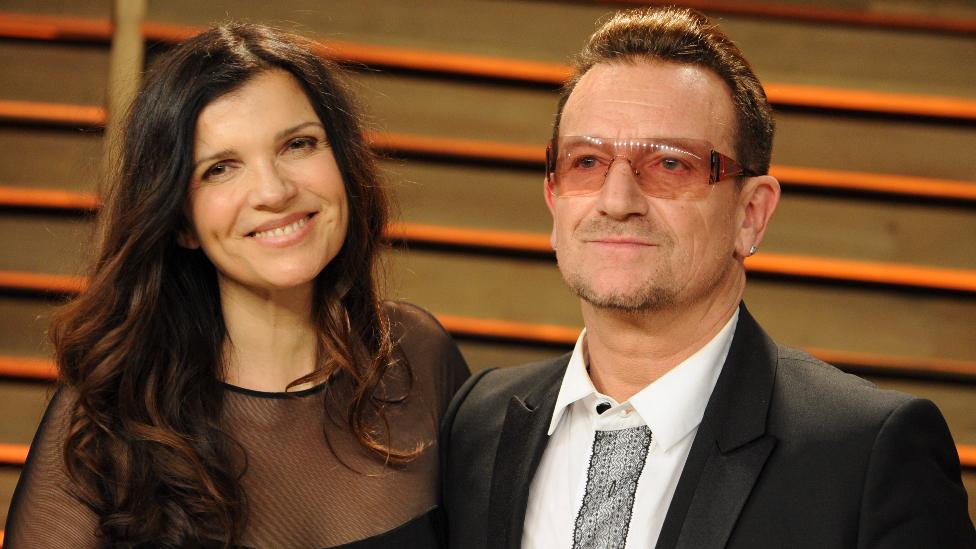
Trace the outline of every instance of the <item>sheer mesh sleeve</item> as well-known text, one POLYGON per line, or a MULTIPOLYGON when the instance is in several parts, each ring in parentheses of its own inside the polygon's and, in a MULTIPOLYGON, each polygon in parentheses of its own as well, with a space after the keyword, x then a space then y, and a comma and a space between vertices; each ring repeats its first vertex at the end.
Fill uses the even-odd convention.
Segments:
POLYGON ((399 336, 400 346, 414 370, 415 378, 431 380, 434 384, 433 388, 438 419, 443 416, 454 394, 470 375, 469 368, 454 342, 437 320, 428 312, 412 304, 400 302, 391 305, 391 318, 394 324, 394 335, 399 336))
POLYGON ((96 535, 98 520, 91 510, 73 495, 72 484, 65 471, 63 463, 63 443, 73 399, 69 390, 62 389, 57 392, 49 405, 36 434, 16 488, 8 515, 5 530, 4 549, 65 548, 79 549, 100 547, 100 542, 96 535))

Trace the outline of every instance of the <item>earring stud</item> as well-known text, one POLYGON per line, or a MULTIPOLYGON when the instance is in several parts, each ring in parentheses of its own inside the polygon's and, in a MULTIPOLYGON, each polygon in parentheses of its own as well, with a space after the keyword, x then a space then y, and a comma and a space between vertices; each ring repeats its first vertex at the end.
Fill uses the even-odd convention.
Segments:
POLYGON ((751 256, 755 254, 758 250, 758 246, 754 245, 752 245, 748 252, 747 256, 751 256))

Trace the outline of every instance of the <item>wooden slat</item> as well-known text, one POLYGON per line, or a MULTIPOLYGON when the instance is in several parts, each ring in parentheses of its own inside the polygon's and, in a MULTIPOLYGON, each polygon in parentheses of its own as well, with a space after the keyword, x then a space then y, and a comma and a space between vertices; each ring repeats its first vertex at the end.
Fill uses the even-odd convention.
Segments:
POLYGON ((0 207, 7 207, 41 209, 73 210, 78 211, 94 211, 99 207, 100 202, 97 196, 93 193, 70 191, 55 189, 43 189, 9 186, 0 186, 0 207))
POLYGON ((28 39, 50 41, 76 41, 107 42, 111 40, 113 29, 112 21, 105 19, 37 15, 9 12, 0 12, 0 36, 8 38, 28 39))
POLYGON ((0 270, 0 289, 41 293, 70 294, 76 294, 83 290, 86 285, 85 278, 79 276, 48 274, 0 270))
MULTIPOLYGON (((505 80, 513 82, 556 87, 562 84, 571 72, 569 66, 563 64, 528 61, 499 57, 385 46, 330 40, 320 40, 320 54, 338 61, 379 67, 456 76, 505 80)), ((852 90, 769 82, 765 85, 770 102, 775 106, 822 109, 844 112, 860 112, 890 115, 976 122, 976 101, 962 98, 852 90)), ((0 12, 0 36, 23 37, 56 41, 58 35, 69 37, 76 35, 96 39, 104 29, 98 25, 111 25, 107 21, 87 20, 4 13, 0 12)), ((178 42, 198 33, 206 27, 145 22, 142 33, 149 39, 170 43, 178 42)))
POLYGON ((908 176, 810 168, 777 165, 770 168, 770 174, 778 179, 787 189, 791 187, 866 193, 878 193, 886 195, 923 198, 976 204, 976 182, 908 176))
POLYGON ((89 128, 99 128, 104 127, 107 115, 105 108, 96 106, 53 103, 47 103, 28 101, 0 100, 0 121, 63 126, 77 126, 89 128))
POLYGON ((794 107, 846 111, 854 111, 887 114, 971 120, 976 120, 976 101, 959 98, 912 94, 902 94, 861 90, 831 88, 819 86, 799 85, 780 83, 766 83, 764 86, 769 102, 778 107, 794 107))
POLYGON ((386 233, 388 238, 409 243, 428 244, 469 248, 516 253, 553 254, 547 235, 506 231, 476 229, 409 223, 397 223, 389 226, 386 233))
POLYGON ((57 368, 52 360, 32 357, 12 356, 0 356, 0 377, 47 381, 54 381, 58 378, 57 368))
POLYGON ((383 152, 449 158, 463 160, 479 160, 497 163, 538 166, 540 172, 544 170, 545 154, 545 147, 494 142, 396 133, 385 133, 375 132, 369 135, 369 141, 376 150, 383 152))
POLYGON ((29 448, 29 445, 19 444, 0 443, 0 465, 22 466, 26 460, 29 448))
POLYGON ((806 347, 805 351, 822 361, 841 367, 849 366, 859 371, 877 371, 896 375, 900 373, 912 375, 917 374, 924 375, 929 374, 939 377, 960 377, 976 380, 976 361, 970 361, 940 358, 903 357, 870 353, 855 352, 815 347, 806 347))
POLYGON ((667 6, 676 4, 712 13, 783 20, 895 30, 917 31, 972 36, 976 31, 976 19, 943 17, 920 14, 902 13, 824 7, 811 3, 742 2, 735 0, 682 0, 678 3, 671 0, 588 0, 588 3, 623 6, 646 6, 650 5, 667 6))

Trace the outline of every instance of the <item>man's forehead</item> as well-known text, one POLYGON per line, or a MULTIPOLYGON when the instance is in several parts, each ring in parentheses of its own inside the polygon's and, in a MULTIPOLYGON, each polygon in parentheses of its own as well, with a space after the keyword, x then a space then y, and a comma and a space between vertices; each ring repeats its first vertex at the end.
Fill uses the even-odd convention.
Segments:
POLYGON ((717 145, 724 141, 730 143, 734 130, 734 110, 729 89, 722 79, 711 70, 693 65, 651 60, 638 60, 596 64, 581 78, 564 107, 560 134, 565 135, 584 133, 592 135, 642 137, 670 136, 707 139, 717 145))

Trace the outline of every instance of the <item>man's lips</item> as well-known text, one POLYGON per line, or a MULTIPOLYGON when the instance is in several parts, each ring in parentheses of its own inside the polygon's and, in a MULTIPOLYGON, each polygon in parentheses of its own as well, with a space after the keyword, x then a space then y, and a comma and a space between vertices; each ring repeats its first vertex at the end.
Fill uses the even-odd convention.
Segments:
POLYGON ((583 238, 584 242, 590 243, 610 245, 631 246, 657 246, 654 242, 646 239, 631 237, 621 237, 609 237, 583 238))

